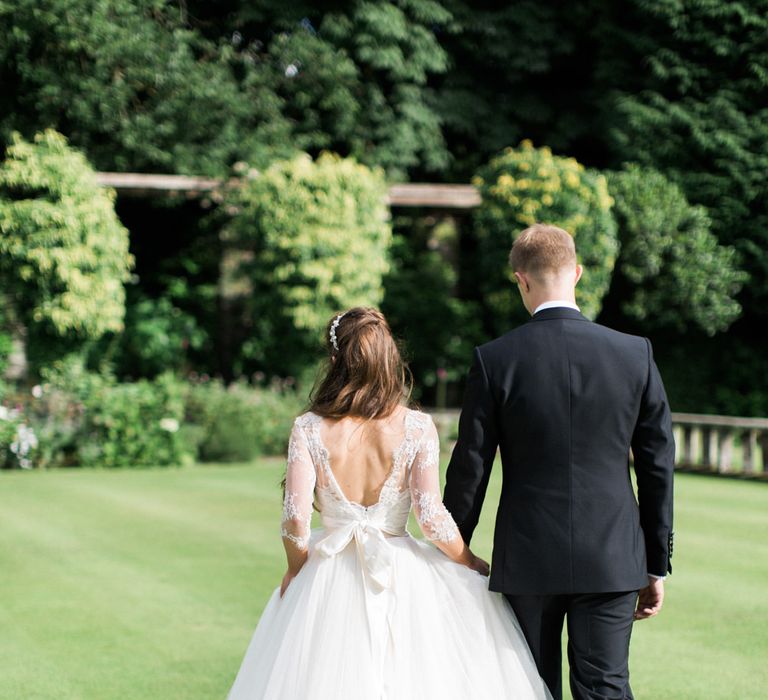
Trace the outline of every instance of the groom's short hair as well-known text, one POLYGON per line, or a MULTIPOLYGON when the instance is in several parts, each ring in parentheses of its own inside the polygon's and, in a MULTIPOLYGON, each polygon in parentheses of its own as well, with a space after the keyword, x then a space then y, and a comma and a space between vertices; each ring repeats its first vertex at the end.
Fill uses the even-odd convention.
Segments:
POLYGON ((572 236, 565 230, 556 226, 538 223, 523 230, 514 241, 509 258, 510 264, 514 272, 524 272, 534 275, 560 272, 563 268, 575 265, 577 261, 574 241, 572 236))

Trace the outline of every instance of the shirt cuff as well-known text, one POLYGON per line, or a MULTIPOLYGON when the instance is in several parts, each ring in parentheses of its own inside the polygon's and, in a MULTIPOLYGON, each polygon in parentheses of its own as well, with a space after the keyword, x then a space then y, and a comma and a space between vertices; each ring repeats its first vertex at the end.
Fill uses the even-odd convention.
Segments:
POLYGON ((648 572, 648 577, 657 580, 662 580, 662 581, 666 579, 666 575, 657 575, 649 573, 648 572))

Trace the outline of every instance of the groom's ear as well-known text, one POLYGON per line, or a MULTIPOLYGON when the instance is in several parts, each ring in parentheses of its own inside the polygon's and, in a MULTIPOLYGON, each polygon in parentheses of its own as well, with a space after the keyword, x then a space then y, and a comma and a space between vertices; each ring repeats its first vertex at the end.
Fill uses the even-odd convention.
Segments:
POLYGON ((583 269, 582 265, 578 264, 577 263, 575 272, 574 287, 578 283, 581 278, 583 273, 583 269))
POLYGON ((530 291, 530 286, 524 275, 516 271, 514 275, 517 281, 517 283, 521 288, 521 289, 527 293, 530 291))

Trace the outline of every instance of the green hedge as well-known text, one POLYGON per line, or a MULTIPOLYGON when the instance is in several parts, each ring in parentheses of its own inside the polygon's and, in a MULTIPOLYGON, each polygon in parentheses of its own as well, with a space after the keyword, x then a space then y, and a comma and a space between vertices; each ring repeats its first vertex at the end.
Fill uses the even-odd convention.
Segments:
POLYGON ((243 382, 236 382, 227 387, 222 382, 216 380, 187 386, 187 410, 185 427, 194 434, 198 447, 198 457, 200 461, 209 462, 245 461, 261 455, 272 455, 283 454, 294 417, 301 412, 302 405, 295 392, 290 389, 277 386, 270 388, 255 388, 243 382))

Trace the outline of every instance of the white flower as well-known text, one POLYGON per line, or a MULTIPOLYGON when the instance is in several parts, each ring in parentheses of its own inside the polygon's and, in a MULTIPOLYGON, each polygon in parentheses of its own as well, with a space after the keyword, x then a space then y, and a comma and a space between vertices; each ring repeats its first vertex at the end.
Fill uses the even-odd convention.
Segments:
POLYGON ((10 413, 8 409, 4 406, 0 406, 0 420, 9 420, 10 416, 10 413))
POLYGON ((293 62, 285 68, 285 76, 289 78, 293 78, 298 74, 299 70, 297 66, 293 62))
POLYGON ((38 440, 32 428, 22 423, 17 426, 17 432, 16 439, 11 443, 10 448, 13 453, 17 456, 19 463, 22 468, 28 469, 32 466, 31 461, 27 458, 30 452, 38 447, 38 440))
POLYGON ((33 386, 31 392, 33 397, 36 398, 41 398, 43 394, 43 390, 42 386, 38 384, 38 385, 33 386))
POLYGON ((32 428, 27 428, 29 427, 25 426, 21 426, 24 430, 25 439, 28 445, 30 445, 32 449, 36 449, 39 445, 38 439, 32 428))
POLYGON ((177 419, 170 417, 165 417, 160 420, 159 423, 161 429, 173 433, 179 431, 179 423, 177 419))

